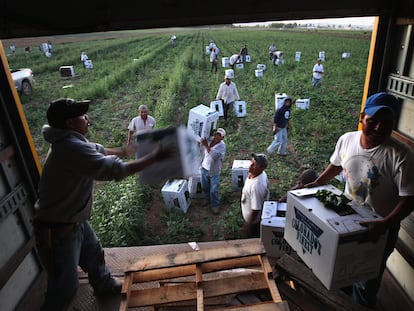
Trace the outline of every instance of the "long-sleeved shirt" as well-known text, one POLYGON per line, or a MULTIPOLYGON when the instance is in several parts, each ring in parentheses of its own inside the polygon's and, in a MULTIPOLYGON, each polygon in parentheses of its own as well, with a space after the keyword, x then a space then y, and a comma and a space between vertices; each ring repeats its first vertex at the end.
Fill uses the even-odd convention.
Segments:
POLYGON ((36 205, 37 209, 37 218, 41 221, 55 223, 69 223, 85 221, 91 216, 93 189, 95 180, 119 180, 129 175, 127 165, 119 157, 106 155, 104 147, 102 145, 90 142, 80 133, 70 130, 55 128, 45 125, 42 130, 44 136, 46 141, 52 144, 44 164, 39 186, 39 199, 36 205))
POLYGON ((225 104, 226 103, 231 103, 235 101, 236 100, 240 100, 240 97, 236 86, 235 83, 231 82, 227 86, 226 82, 224 82, 220 84, 220 86, 218 92, 215 98, 219 100, 223 99, 225 104))

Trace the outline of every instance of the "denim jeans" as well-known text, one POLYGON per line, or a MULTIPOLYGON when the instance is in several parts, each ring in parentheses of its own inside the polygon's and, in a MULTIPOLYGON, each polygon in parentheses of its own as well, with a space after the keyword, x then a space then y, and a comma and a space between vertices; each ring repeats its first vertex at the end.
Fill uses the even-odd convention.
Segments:
POLYGON ((399 227, 397 228, 393 228, 389 230, 384 252, 380 269, 378 277, 364 282, 360 282, 352 284, 352 299, 356 302, 366 306, 370 308, 375 308, 376 302, 376 297, 381 284, 383 273, 386 267, 386 263, 388 258, 393 251, 398 238, 399 227))
POLYGON ((51 255, 52 262, 48 269, 48 282, 45 300, 42 310, 50 310, 57 311, 66 309, 76 294, 79 286, 77 267, 80 266, 88 275, 89 282, 96 292, 112 287, 114 281, 111 276, 105 265, 103 248, 87 220, 76 225, 73 231, 62 237, 54 238, 52 242, 52 248, 49 252, 46 248, 39 247, 39 253, 43 261, 47 262, 51 255))
POLYGON ((201 168, 201 183, 204 195, 206 201, 209 202, 212 208, 218 208, 220 204, 220 175, 216 175, 212 176, 209 175, 209 171, 203 168, 201 168))
POLYGON ((277 151, 278 154, 286 155, 287 151, 287 129, 285 128, 279 128, 277 133, 274 135, 274 139, 270 145, 267 148, 268 153, 271 154, 277 151))

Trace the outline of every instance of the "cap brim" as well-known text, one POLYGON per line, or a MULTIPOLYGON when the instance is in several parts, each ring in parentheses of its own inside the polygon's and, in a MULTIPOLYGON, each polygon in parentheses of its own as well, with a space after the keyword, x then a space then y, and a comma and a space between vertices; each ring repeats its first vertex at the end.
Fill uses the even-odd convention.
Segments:
POLYGON ((388 109, 393 115, 394 113, 394 112, 392 108, 388 106, 384 105, 379 106, 371 107, 364 109, 364 113, 370 116, 374 116, 378 111, 384 108, 388 109))

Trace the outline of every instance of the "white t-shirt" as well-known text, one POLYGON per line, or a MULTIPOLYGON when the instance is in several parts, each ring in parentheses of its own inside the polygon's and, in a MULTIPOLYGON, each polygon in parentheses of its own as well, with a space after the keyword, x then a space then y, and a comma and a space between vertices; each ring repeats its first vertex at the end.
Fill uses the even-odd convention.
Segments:
POLYGON ((155 119, 151 116, 148 115, 145 124, 144 121, 140 116, 134 117, 131 121, 128 126, 128 130, 138 132, 143 130, 147 130, 155 128, 156 124, 156 123, 155 119))
MULTIPOLYGON (((262 173, 254 178, 246 178, 245 183, 242 190, 241 203, 241 207, 244 220, 247 222, 253 210, 262 210, 263 205, 264 201, 269 200, 269 195, 268 180, 266 172, 263 171, 262 173)), ((257 223, 261 220, 261 216, 259 212, 256 218, 252 223, 257 223)))
POLYGON ((313 77, 316 79, 321 79, 322 77, 321 71, 322 73, 324 72, 323 67, 323 66, 324 65, 320 64, 321 65, 315 64, 313 68, 313 77))
POLYGON ((374 210, 383 217, 387 215, 393 210, 399 199, 399 196, 410 196, 414 195, 414 157, 400 145, 391 139, 389 139, 384 143, 371 149, 363 149, 360 143, 362 131, 356 131, 343 134, 338 140, 334 152, 329 161, 336 166, 342 166, 346 180, 346 187, 345 192, 362 205, 374 210))

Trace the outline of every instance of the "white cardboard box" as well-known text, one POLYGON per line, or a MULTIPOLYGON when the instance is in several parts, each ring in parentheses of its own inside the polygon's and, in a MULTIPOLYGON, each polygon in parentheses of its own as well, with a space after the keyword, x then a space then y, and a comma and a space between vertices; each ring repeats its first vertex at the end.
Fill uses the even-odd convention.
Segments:
POLYGON ((353 201, 348 204, 351 208, 349 214, 340 216, 334 211, 325 207, 314 195, 318 189, 327 189, 340 196, 341 191, 330 184, 325 186, 288 191, 286 221, 284 238, 327 289, 335 289, 344 287, 356 282, 371 279, 378 275, 387 235, 383 235, 376 243, 364 240, 367 234, 367 228, 361 226, 358 222, 378 219, 382 217, 365 208, 361 207, 353 201))
POLYGON ((260 229, 260 237, 265 249, 268 256, 278 258, 285 254, 293 255, 294 251, 284 238, 285 221, 285 217, 287 205, 286 203, 279 203, 275 201, 265 201, 263 205, 262 214, 261 224, 260 229))
POLYGON ((234 110, 236 114, 237 117, 241 118, 246 116, 246 102, 244 101, 235 101, 234 106, 234 110))
POLYGON ((217 127, 217 122, 219 118, 219 113, 215 110, 212 109, 208 106, 201 104, 191 109, 190 108, 188 120, 187 127, 192 133, 200 139, 203 138, 211 138, 212 134, 217 127))
POLYGON ((217 111, 219 116, 220 117, 224 116, 224 113, 222 100, 215 100, 210 102, 210 109, 213 110, 217 111))
POLYGON ((137 133, 136 154, 137 159, 149 153, 160 144, 163 149, 171 150, 172 156, 145 168, 139 172, 140 180, 145 183, 155 183, 162 182, 168 179, 181 178, 187 178, 199 174, 200 159, 199 150, 199 145, 196 138, 188 129, 183 126, 171 127, 163 129, 155 129, 137 133))
POLYGON ((161 191, 162 191, 162 195, 167 208, 169 209, 173 209, 181 211, 184 213, 186 213, 191 203, 191 199, 188 187, 188 183, 186 179, 176 179, 172 180, 167 180, 161 191))
POLYGON ((188 185, 191 199, 192 198, 199 199, 204 197, 203 191, 202 190, 201 179, 201 175, 197 175, 189 178, 188 183, 188 185))
POLYGON ((289 96, 285 93, 275 93, 275 111, 281 107, 283 106, 285 98, 289 96))
POLYGON ((297 99, 295 103, 297 109, 301 109, 304 110, 309 109, 310 105, 310 100, 309 98, 306 98, 302 99, 297 99))
POLYGON ((244 185, 244 183, 248 175, 248 171, 251 163, 251 160, 235 160, 233 161, 232 170, 232 185, 234 189, 242 189, 244 185))

